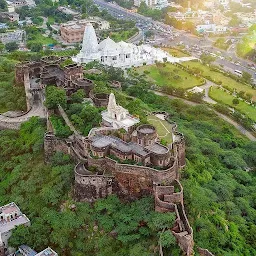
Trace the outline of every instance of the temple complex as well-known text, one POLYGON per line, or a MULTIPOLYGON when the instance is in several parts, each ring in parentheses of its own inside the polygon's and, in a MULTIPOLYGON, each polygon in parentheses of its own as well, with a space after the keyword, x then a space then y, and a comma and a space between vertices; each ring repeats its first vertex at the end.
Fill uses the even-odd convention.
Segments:
POLYGON ((189 57, 177 58, 172 56, 168 53, 159 48, 156 48, 149 45, 136 45, 131 43, 127 43, 123 41, 117 43, 108 37, 99 43, 94 29, 91 23, 87 23, 85 27, 82 48, 79 54, 75 57, 73 57, 73 61, 79 63, 88 63, 92 61, 97 61, 105 65, 116 67, 124 68, 128 68, 132 66, 139 66, 147 64, 149 65, 155 63, 155 61, 162 62, 166 61, 171 63, 185 61, 192 59, 194 57, 189 57))

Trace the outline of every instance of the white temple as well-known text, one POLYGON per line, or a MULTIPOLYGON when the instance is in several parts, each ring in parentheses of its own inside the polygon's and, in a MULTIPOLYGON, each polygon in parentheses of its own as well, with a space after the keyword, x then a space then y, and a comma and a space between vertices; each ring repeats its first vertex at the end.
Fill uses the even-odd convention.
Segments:
POLYGON ((128 68, 132 66, 140 66, 144 64, 144 63, 148 65, 153 64, 157 61, 161 62, 165 61, 173 63, 175 62, 186 61, 193 59, 192 57, 188 57, 178 58, 172 56, 168 53, 159 48, 155 48, 149 45, 142 45, 138 46, 131 43, 122 42, 116 43, 111 39, 109 37, 98 43, 97 37, 94 29, 91 23, 88 23, 85 27, 83 42, 81 51, 77 56, 73 58, 73 61, 79 63, 88 63, 92 61, 98 61, 105 65, 116 67, 124 68, 128 68))
POLYGON ((102 112, 101 114, 104 125, 115 128, 120 129, 118 128, 123 128, 128 131, 129 127, 133 126, 134 124, 139 123, 139 119, 136 118, 130 115, 128 111, 121 106, 116 104, 116 101, 115 96, 112 92, 109 97, 109 100, 107 110, 102 112))

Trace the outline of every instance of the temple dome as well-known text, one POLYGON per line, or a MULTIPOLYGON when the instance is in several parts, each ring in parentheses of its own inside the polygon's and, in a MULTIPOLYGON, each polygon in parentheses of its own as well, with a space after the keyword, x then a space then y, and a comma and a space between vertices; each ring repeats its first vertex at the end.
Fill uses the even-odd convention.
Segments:
POLYGON ((101 42, 100 43, 98 47, 99 51, 100 51, 104 54, 109 55, 118 55, 120 51, 120 47, 117 42, 116 44, 111 38, 108 37, 101 42))
POLYGON ((134 48, 135 47, 131 44, 127 43, 123 41, 120 41, 118 44, 120 48, 120 50, 124 53, 132 53, 134 48))

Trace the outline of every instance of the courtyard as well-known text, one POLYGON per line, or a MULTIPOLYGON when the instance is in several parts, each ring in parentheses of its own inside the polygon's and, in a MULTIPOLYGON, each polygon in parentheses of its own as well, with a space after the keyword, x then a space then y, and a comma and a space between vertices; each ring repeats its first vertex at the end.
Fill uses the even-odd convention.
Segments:
POLYGON ((168 143, 172 143, 172 125, 168 122, 159 118, 155 115, 152 114, 152 115, 147 116, 147 121, 156 128, 157 132, 159 136, 160 140, 162 139, 168 143))

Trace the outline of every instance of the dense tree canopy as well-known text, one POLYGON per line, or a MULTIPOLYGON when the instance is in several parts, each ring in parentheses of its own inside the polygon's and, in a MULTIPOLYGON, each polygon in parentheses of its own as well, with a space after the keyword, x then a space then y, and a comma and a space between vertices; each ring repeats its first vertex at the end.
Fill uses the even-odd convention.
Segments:
POLYGON ((67 98, 65 90, 61 88, 59 88, 55 86, 47 86, 46 91, 46 98, 45 105, 50 109, 57 109, 58 107, 58 105, 60 105, 65 108, 67 104, 67 98))

